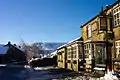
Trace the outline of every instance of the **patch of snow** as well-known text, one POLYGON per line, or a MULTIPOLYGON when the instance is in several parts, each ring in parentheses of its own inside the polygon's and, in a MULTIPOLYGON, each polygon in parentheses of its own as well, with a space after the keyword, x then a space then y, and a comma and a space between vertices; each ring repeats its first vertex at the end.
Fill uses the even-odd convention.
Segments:
POLYGON ((5 67, 7 65, 5 64, 0 64, 0 67, 5 67))
POLYGON ((108 73, 104 75, 106 76, 100 78, 100 80, 120 80, 116 77, 118 76, 113 75, 113 72, 108 70, 107 72, 108 73))
POLYGON ((54 69, 58 69, 58 67, 49 66, 47 67, 35 67, 34 70, 45 70, 54 69))
POLYGON ((94 70, 105 70, 105 68, 103 68, 95 67, 94 70))

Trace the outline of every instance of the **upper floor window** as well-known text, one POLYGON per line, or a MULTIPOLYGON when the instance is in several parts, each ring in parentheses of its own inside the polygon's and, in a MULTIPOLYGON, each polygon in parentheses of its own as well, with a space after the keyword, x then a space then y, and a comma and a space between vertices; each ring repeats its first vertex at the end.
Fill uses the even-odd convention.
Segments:
POLYGON ((107 29, 107 21, 106 16, 101 15, 100 17, 99 15, 99 33, 101 33, 105 30, 107 29))
POLYGON ((92 35, 91 30, 91 26, 89 24, 87 27, 87 36, 89 39, 92 35))
POLYGON ((114 27, 119 26, 120 24, 120 6, 116 8, 113 10, 113 15, 114 27))

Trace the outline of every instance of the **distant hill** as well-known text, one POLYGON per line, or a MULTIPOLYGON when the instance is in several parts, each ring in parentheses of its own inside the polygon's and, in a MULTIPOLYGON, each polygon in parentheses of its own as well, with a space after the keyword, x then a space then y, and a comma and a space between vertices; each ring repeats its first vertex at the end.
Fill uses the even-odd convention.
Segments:
POLYGON ((42 47, 46 52, 47 54, 47 52, 52 53, 53 52, 59 47, 64 44, 66 43, 53 43, 55 42, 51 43, 47 42, 43 43, 42 42, 38 42, 36 43, 31 44, 33 45, 37 45, 35 46, 41 47, 42 45, 42 47))

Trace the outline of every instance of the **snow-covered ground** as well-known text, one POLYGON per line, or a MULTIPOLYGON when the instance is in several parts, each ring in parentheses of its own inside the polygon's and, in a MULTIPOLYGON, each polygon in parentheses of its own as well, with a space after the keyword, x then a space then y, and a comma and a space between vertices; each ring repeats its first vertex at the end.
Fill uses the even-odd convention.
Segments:
POLYGON ((98 78, 94 78, 89 75, 84 75, 83 73, 79 73, 67 70, 62 69, 55 67, 50 66, 46 67, 41 67, 33 68, 35 69, 28 67, 30 66, 20 67, 22 66, 17 67, 19 66, 11 67, 12 66, 8 67, 0 67, 0 80, 118 80, 120 79, 110 78, 115 76, 113 76, 113 75, 109 73, 110 74, 106 74, 104 77, 98 78))
POLYGON ((93 78, 89 76, 85 76, 80 73, 75 72, 67 70, 61 69, 60 69, 56 67, 48 66, 50 67, 37 67, 33 69, 35 70, 30 70, 29 75, 27 79, 28 80, 98 80, 101 78, 93 78))

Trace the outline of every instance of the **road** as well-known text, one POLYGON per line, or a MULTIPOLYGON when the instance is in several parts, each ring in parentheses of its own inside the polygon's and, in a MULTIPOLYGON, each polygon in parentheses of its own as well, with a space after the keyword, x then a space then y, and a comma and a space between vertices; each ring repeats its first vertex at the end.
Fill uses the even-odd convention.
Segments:
POLYGON ((26 80, 27 76, 27 74, 28 74, 26 69, 23 67, 0 67, 0 80, 26 80))
POLYGON ((73 73, 75 76, 75 72, 63 70, 61 69, 57 69, 43 70, 34 70, 29 68, 19 67, 0 67, 0 80, 47 80, 58 79, 62 78, 66 76, 71 76, 69 75, 73 76, 73 73))

